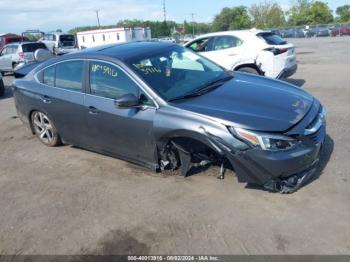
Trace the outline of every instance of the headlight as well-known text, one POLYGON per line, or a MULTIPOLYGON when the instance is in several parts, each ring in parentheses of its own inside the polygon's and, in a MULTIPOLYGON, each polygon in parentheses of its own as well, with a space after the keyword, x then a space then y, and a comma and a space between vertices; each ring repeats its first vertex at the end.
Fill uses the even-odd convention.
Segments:
POLYGON ((250 131, 240 128, 230 128, 230 130, 240 138, 246 141, 251 145, 253 146, 257 146, 264 150, 276 151, 280 150, 284 150, 288 149, 292 147, 298 143, 298 140, 295 139, 291 137, 280 135, 268 134, 257 132, 250 131))

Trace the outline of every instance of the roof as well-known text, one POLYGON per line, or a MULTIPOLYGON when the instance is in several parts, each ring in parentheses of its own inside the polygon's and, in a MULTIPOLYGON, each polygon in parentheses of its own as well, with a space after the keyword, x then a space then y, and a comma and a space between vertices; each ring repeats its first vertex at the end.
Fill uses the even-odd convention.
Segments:
MULTIPOLYGON (((119 28, 115 28, 99 29, 84 31, 77 32, 77 35, 96 34, 101 33, 106 33, 119 32, 128 31, 132 30, 132 29, 133 28, 127 28, 121 27, 119 28)), ((147 27, 143 28, 141 27, 135 27, 133 30, 148 30, 151 28, 147 27)))
POLYGON ((172 46, 176 46, 176 44, 166 42, 142 41, 138 42, 132 42, 120 44, 114 44, 102 46, 101 47, 89 48, 79 52, 70 55, 73 56, 84 54, 89 55, 100 55, 112 57, 121 60, 126 60, 130 59, 134 57, 141 56, 145 54, 151 54, 157 52, 161 49, 165 49, 172 46))

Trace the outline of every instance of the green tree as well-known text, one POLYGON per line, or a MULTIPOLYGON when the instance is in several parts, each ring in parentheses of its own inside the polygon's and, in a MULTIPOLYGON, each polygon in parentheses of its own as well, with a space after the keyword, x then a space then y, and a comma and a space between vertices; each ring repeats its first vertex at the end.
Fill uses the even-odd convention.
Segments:
POLYGON ((297 0, 292 7, 289 12, 289 25, 297 25, 320 24, 324 24, 329 23, 333 21, 333 15, 331 10, 326 3, 319 1, 301 0, 297 0))
POLYGON ((258 28, 269 28, 280 27, 284 26, 286 21, 285 19, 285 15, 280 5, 274 2, 270 2, 266 1, 258 4, 254 4, 249 8, 249 12, 253 19, 254 26, 258 28))
POLYGON ((312 4, 308 12, 308 22, 311 24, 325 24, 333 22, 333 16, 332 11, 325 2, 317 1, 313 3, 312 4))
POLYGON ((291 25, 297 26, 300 25, 304 25, 308 24, 308 17, 307 19, 308 14, 307 14, 312 4, 312 1, 310 0, 295 0, 292 5, 292 6, 288 12, 289 18, 288 23, 291 25))
POLYGON ((252 22, 250 17, 248 14, 247 8, 243 6, 239 6, 239 7, 228 8, 228 7, 223 8, 220 14, 216 15, 212 25, 212 30, 215 31, 223 31, 239 29, 246 29, 251 27, 252 26, 252 22))
POLYGON ((344 6, 339 6, 336 10, 337 15, 339 16, 338 18, 339 22, 349 22, 350 20, 350 5, 342 5, 344 6))

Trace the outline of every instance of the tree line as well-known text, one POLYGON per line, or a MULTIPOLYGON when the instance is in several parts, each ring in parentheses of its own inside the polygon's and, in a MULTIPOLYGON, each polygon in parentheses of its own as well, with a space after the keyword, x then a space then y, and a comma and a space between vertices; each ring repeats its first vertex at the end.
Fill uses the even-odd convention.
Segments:
POLYGON ((273 28, 279 28, 291 26, 298 26, 337 23, 346 23, 350 22, 350 5, 344 5, 336 8, 336 16, 334 16, 332 11, 326 2, 311 0, 293 0, 292 5, 289 10, 285 11, 282 8, 276 1, 266 1, 254 4, 249 7, 244 6, 228 7, 223 8, 220 13, 216 15, 212 23, 201 23, 184 21, 183 23, 177 23, 173 21, 160 21, 124 20, 118 21, 116 25, 104 26, 100 27, 94 26, 81 27, 75 28, 68 32, 75 33, 79 31, 93 30, 98 28, 125 27, 150 27, 152 32, 153 37, 169 36, 175 34, 200 34, 215 31, 220 31, 244 29, 255 27, 260 29, 273 28))

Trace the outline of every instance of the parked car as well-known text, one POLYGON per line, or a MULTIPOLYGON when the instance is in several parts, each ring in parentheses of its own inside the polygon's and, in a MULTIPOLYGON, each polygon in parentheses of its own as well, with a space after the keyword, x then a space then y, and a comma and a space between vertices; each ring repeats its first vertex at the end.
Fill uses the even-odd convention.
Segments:
POLYGON ((50 51, 56 55, 60 55, 72 52, 77 51, 76 39, 74 35, 60 32, 56 32, 52 33, 49 33, 44 35, 42 39, 39 40, 40 42, 45 43, 47 47, 50 51))
POLYGON ((43 49, 47 50, 46 45, 42 43, 30 42, 21 42, 19 43, 14 43, 4 46, 4 47, 0 54, 0 72, 13 72, 17 65, 21 63, 26 63, 30 62, 34 60, 34 52, 39 49, 43 49))
POLYGON ((158 39, 160 42, 165 42, 176 43, 176 40, 174 38, 170 37, 162 37, 158 39))
POLYGON ((328 27, 324 26, 320 27, 317 27, 316 30, 316 37, 326 37, 330 36, 330 31, 328 27))
POLYGON ((28 41, 30 40, 26 37, 14 34, 2 34, 4 35, 0 35, 0 52, 1 52, 4 46, 8 44, 18 42, 28 41))
POLYGON ((333 36, 341 36, 348 35, 349 37, 350 33, 350 26, 342 25, 344 26, 336 26, 332 29, 331 34, 333 36))
POLYGON ((297 68, 296 55, 294 46, 275 34, 269 31, 253 30, 244 30, 240 31, 231 31, 214 33, 203 35, 184 45, 193 51, 197 52, 229 70, 240 71, 267 76, 273 78, 285 78, 290 76, 296 72, 297 68))
POLYGON ((5 89, 4 83, 2 78, 2 74, 0 72, 0 97, 4 95, 5 89))
POLYGON ((305 37, 315 37, 317 32, 317 29, 314 27, 308 27, 310 28, 306 29, 303 30, 305 37))
POLYGON ((316 168, 325 135, 325 112, 319 101, 305 91, 288 83, 244 73, 228 71, 207 59, 185 48, 174 44, 161 42, 135 42, 92 49, 51 59, 39 65, 24 78, 15 80, 13 84, 15 102, 18 115, 43 144, 54 147, 62 142, 117 157, 158 170, 180 168, 183 177, 192 173, 191 169, 212 164, 233 166, 239 181, 261 185, 270 190, 284 193, 295 191, 308 180, 316 168))

